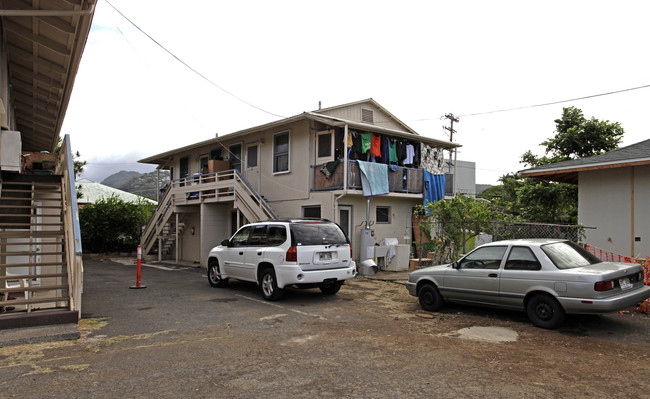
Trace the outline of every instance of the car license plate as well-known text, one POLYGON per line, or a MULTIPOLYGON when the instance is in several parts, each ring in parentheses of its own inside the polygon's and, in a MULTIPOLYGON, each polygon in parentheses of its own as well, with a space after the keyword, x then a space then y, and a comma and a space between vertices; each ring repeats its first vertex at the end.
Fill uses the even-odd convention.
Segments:
POLYGON ((322 261, 328 261, 332 259, 332 255, 331 252, 323 252, 319 253, 319 260, 322 261))
POLYGON ((633 287, 633 286, 632 282, 631 284, 629 278, 621 278, 623 279, 619 279, 619 284, 622 290, 629 289, 633 287))

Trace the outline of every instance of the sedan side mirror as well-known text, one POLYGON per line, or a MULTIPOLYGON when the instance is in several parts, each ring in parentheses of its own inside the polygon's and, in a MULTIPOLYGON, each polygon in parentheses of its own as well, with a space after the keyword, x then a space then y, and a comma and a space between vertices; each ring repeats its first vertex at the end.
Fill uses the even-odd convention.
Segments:
POLYGON ((230 243, 229 239, 225 239, 221 241, 220 245, 227 247, 231 246, 230 245, 230 243))
POLYGON ((460 267, 460 265, 458 261, 456 261, 452 263, 451 266, 454 269, 459 269, 460 267))

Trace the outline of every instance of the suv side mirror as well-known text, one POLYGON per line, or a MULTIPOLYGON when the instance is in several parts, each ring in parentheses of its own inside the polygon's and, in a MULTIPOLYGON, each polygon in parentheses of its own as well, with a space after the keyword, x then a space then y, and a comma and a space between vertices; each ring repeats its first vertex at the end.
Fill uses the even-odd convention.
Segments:
POLYGON ((229 239, 225 239, 221 241, 220 245, 227 247, 231 246, 230 245, 230 243, 229 239))

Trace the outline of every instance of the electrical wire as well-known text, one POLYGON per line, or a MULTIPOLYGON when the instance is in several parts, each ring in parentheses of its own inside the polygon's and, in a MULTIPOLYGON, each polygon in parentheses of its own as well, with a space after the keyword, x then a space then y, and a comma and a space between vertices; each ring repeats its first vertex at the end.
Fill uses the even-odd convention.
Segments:
POLYGON ((569 102, 587 99, 621 93, 636 90, 642 89, 650 87, 650 84, 641 86, 625 89, 603 93, 570 99, 557 101, 546 103, 518 107, 484 112, 468 114, 460 115, 457 117, 466 117, 482 115, 504 112, 533 108, 559 104, 569 102))
POLYGON ((268 111, 251 103, 232 93, 214 82, 192 67, 161 44, 132 21, 107 0, 105 0, 107 4, 117 12, 121 16, 154 43, 187 68, 213 86, 241 102, 251 107, 268 114, 274 116, 281 118, 285 118, 284 116, 268 111))

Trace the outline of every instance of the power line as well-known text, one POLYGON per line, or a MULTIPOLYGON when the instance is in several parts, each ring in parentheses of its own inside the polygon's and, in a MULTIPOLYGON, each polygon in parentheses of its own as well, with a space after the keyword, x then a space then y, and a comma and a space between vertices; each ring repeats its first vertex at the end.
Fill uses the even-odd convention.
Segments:
MULTIPOLYGON (((533 105, 502 109, 484 112, 475 113, 460 115, 456 118, 475 116, 482 115, 505 112, 513 111, 532 108, 541 107, 575 101, 610 95, 631 91, 648 88, 650 88, 650 84, 636 87, 619 90, 603 93, 592 95, 557 101, 533 105)), ((426 118, 422 119, 413 119, 408 122, 414 122, 427 121, 438 120, 433 118, 426 118)))
POLYGON ((541 107, 575 101, 587 99, 621 93, 650 87, 650 84, 641 86, 625 89, 603 93, 581 97, 576 98, 545 103, 518 107, 491 111, 476 113, 461 115, 458 117, 465 117, 482 115, 495 113, 506 112, 524 109, 532 108, 541 107))
POLYGON ((214 82, 192 67, 166 48, 138 26, 107 0, 106 3, 138 30, 159 47, 183 65, 210 84, 227 94, 245 104, 251 107, 268 114, 274 116, 281 118, 285 118, 284 116, 276 114, 254 105, 241 98, 225 89, 214 82))

